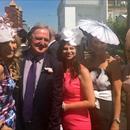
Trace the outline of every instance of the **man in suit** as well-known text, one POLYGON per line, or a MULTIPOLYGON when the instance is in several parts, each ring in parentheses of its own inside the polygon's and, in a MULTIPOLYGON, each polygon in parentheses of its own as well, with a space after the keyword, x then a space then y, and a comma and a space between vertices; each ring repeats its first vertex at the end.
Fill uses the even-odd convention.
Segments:
POLYGON ((51 29, 51 36, 52 36, 49 44, 48 45, 48 52, 56 58, 57 58, 57 51, 59 47, 59 41, 57 40, 60 40, 56 37, 58 37, 58 33, 57 35, 53 29, 51 29))
POLYGON ((23 60, 21 66, 22 80, 21 78, 20 84, 18 100, 17 107, 17 112, 16 129, 19 130, 59 130, 60 128, 60 116, 62 101, 62 84, 63 74, 62 65, 54 58, 48 52, 48 45, 50 41, 51 37, 51 33, 49 27, 47 26, 38 25, 33 27, 32 27, 31 31, 28 34, 28 40, 30 47, 29 49, 24 52, 23 53, 23 60), (31 79, 28 78, 31 77, 31 79))

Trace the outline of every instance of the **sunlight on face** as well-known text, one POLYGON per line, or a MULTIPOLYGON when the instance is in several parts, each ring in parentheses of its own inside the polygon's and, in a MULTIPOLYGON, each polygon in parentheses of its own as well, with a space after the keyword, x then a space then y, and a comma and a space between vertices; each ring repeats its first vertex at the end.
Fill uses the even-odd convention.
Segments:
POLYGON ((43 53, 47 50, 50 39, 49 31, 45 28, 41 28, 43 29, 38 29, 33 32, 32 37, 32 41, 31 45, 34 52, 38 54, 42 54, 43 53))
POLYGON ((63 57, 67 60, 69 60, 73 59, 76 55, 76 47, 69 44, 65 44, 65 45, 62 52, 63 53, 63 57))
POLYGON ((9 41, 11 42, 7 43, 6 50, 7 53, 4 54, 6 54, 6 58, 11 58, 15 55, 17 48, 17 43, 14 39, 14 41, 9 41))
POLYGON ((16 41, 12 41, 5 43, 1 44, 0 48, 1 46, 1 56, 5 58, 12 58, 15 54, 17 49, 17 45, 16 41))

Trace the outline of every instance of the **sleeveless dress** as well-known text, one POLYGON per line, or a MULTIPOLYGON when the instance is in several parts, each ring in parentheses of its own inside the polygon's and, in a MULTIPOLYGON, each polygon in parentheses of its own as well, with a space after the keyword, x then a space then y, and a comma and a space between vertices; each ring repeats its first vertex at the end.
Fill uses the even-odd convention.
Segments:
POLYGON ((13 92, 15 85, 15 83, 9 74, 9 73, 5 65, 3 65, 4 67, 4 72, 6 77, 5 79, 0 81, 0 120, 4 122, 7 126, 13 128, 11 129, 15 129, 15 124, 16 114, 15 116, 16 111, 15 106, 15 102, 13 98, 13 92))
MULTIPOLYGON (((63 130, 91 130, 91 124, 89 112, 85 107, 85 109, 69 110, 65 112, 63 112, 63 116, 62 121, 63 130)), ((76 102, 81 101, 83 100, 83 96, 82 92, 80 85, 80 81, 78 77, 74 78, 76 79, 71 79, 71 76, 69 72, 66 72, 64 75, 64 85, 63 96, 64 94, 63 101, 66 103, 72 103, 76 102)))
POLYGON ((110 130, 111 125, 113 120, 113 109, 112 92, 112 87, 111 80, 107 72, 103 69, 97 68, 90 72, 92 78, 96 100, 95 105, 96 103, 96 108, 92 109, 90 113, 92 122, 92 130, 110 130))

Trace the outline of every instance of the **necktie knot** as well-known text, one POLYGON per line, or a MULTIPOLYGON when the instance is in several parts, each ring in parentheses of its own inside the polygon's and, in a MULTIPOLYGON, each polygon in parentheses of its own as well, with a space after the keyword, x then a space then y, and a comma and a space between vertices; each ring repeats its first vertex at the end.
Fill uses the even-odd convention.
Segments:
POLYGON ((38 62, 38 59, 35 57, 34 56, 31 60, 33 64, 34 63, 38 62))
POLYGON ((33 56, 31 59, 32 63, 33 63, 36 62, 34 63, 41 61, 39 60, 43 59, 43 56, 41 55, 39 56, 33 56))

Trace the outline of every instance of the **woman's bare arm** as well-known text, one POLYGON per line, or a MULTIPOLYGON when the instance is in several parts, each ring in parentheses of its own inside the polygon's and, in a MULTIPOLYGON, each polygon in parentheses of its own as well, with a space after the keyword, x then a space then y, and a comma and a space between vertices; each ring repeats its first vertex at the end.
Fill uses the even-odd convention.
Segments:
POLYGON ((77 109, 91 108, 95 106, 95 99, 93 87, 92 80, 89 72, 87 68, 82 65, 81 66, 81 72, 79 76, 79 77, 81 84, 80 89, 81 87, 81 91, 83 95, 84 99, 81 101, 76 102, 68 104, 64 103, 63 102, 63 107, 65 108, 63 108, 66 112, 66 110, 77 109))

